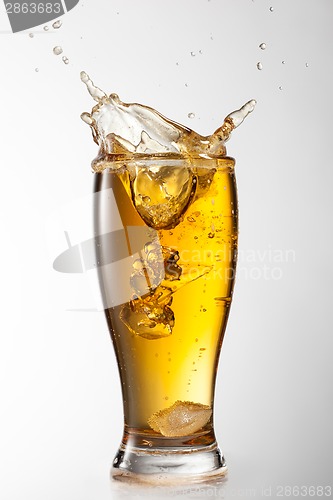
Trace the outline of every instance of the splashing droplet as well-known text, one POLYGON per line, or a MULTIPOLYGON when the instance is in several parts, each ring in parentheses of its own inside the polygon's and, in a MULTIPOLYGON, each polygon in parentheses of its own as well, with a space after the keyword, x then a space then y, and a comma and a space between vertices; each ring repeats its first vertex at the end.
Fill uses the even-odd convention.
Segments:
POLYGON ((233 112, 230 114, 225 118, 225 122, 229 122, 231 121, 235 129, 236 128, 244 121, 244 120, 248 115, 250 113, 253 111, 256 105, 256 99, 255 101, 254 99, 249 101, 243 106, 238 110, 233 112))
POLYGON ((63 55, 62 60, 66 65, 69 64, 69 60, 65 55, 64 57, 63 55))
POLYGON ((271 6, 269 10, 272 12, 274 11, 274 8, 272 7, 271 6))
POLYGON ((49 27, 47 25, 43 27, 44 31, 48 31, 49 29, 49 27))
POLYGON ((195 114, 193 112, 189 112, 191 113, 188 113, 188 118, 192 119, 195 118, 195 114))
POLYGON ((263 68, 262 63, 260 62, 257 63, 257 68, 258 70, 262 70, 263 68))
POLYGON ((85 84, 89 93, 94 100, 98 102, 104 97, 106 97, 106 94, 99 88, 94 85, 93 81, 92 81, 87 73, 83 71, 81 71, 80 76, 81 81, 85 84))
POLYGON ((261 50, 265 50, 266 48, 266 43, 261 43, 259 46, 259 47, 261 50))
POLYGON ((60 55, 63 51, 62 47, 59 46, 55 46, 53 49, 53 53, 56 55, 60 55))
POLYGON ((52 27, 55 29, 59 29, 62 25, 62 21, 60 20, 57 21, 52 24, 52 27))
POLYGON ((29 37, 32 38, 34 38, 34 33, 29 33, 29 37))
POLYGON ((92 125, 93 123, 93 119, 92 119, 90 114, 86 112, 85 112, 80 115, 80 116, 83 121, 89 125, 92 125))

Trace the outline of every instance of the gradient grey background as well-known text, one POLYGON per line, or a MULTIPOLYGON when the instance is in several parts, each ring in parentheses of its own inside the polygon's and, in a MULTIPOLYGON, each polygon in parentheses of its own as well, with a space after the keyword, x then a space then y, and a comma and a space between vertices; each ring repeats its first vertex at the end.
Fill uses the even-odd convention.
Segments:
MULTIPOLYGON (((34 29, 35 36, 10 33, 8 20, 0 5, 1 113, 2 181, 0 185, 1 262, 0 369, 1 392, 0 459, 0 497, 9 500, 101 500, 158 496, 157 491, 132 489, 109 483, 108 471, 122 435, 122 411, 118 372, 102 312, 69 311, 93 307, 93 295, 87 275, 63 275, 52 270, 53 259, 66 248, 66 208, 63 225, 52 222, 65 206, 92 192, 91 160, 98 153, 87 126, 79 119, 80 112, 90 110, 92 103, 78 77, 83 69, 107 92, 117 92, 124 101, 144 103, 206 135, 221 125, 225 116, 253 97, 259 101, 256 110, 232 136, 227 152, 236 158, 240 215, 240 263, 233 304, 222 353, 216 392, 215 423, 217 436, 229 466, 228 482, 217 489, 171 490, 161 493, 162 498, 262 498, 262 488, 277 499, 277 486, 326 486, 332 484, 332 221, 332 89, 333 3, 328 0, 169 0, 165 3, 151 0, 84 0, 63 18, 61 30, 34 29), (67 66, 51 52, 54 45, 61 45, 70 62, 67 66), (264 52, 258 47, 263 41, 268 45, 264 52), (261 60, 263 68, 260 72, 255 65, 261 60)), ((82 232, 91 230, 83 212, 80 218, 82 232)))

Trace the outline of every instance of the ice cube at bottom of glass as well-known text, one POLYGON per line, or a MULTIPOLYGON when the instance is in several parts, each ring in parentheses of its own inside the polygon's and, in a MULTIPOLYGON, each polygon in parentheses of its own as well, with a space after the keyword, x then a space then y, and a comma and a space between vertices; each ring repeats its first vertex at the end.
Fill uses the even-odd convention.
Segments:
POLYGON ((148 423, 152 429, 167 437, 173 437, 188 436, 198 431, 207 424, 212 414, 212 410, 209 406, 199 403, 195 403, 187 401, 176 401, 173 405, 168 408, 159 411, 155 413, 148 419, 148 423))

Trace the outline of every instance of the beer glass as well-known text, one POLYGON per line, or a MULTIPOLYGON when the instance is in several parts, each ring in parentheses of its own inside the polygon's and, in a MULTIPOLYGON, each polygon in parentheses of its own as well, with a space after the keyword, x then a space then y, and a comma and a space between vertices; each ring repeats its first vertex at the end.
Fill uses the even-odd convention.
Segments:
POLYGON ((226 465, 215 438, 213 420, 215 382, 220 353, 232 298, 237 252, 237 198, 233 159, 223 155, 212 158, 167 153, 151 155, 147 154, 108 157, 108 167, 94 174, 95 207, 94 214, 99 281, 108 325, 118 364, 123 400, 124 426, 123 437, 112 467, 112 475, 119 479, 151 482, 204 481, 226 474, 226 465))

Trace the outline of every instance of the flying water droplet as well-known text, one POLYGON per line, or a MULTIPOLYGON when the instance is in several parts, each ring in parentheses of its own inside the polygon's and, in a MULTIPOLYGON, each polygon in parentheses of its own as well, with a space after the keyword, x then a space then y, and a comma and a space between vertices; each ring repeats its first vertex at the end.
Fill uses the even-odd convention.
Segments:
POLYGON ((106 94, 99 88, 94 85, 93 81, 92 81, 87 73, 83 71, 81 71, 80 76, 81 81, 85 84, 89 93, 94 100, 98 102, 104 97, 106 97, 106 94))
POLYGON ((238 110, 233 112, 226 117, 225 122, 229 122, 231 121, 235 129, 236 128, 244 121, 244 120, 248 115, 250 113, 253 111, 256 105, 256 100, 253 99, 249 101, 243 106, 238 110))
POLYGON ((266 43, 261 43, 259 46, 260 49, 265 50, 266 48, 266 43))
MULTIPOLYGON (((92 125, 93 123, 93 121, 90 114, 86 112, 85 112, 81 114, 81 119, 86 123, 89 125, 92 125)), ((134 264, 133 265, 134 267, 134 264)))
POLYGON ((62 47, 58 46, 55 46, 53 49, 54 56, 55 55, 60 55, 63 51, 62 47))
POLYGON ((29 33, 29 37, 32 38, 34 38, 34 33, 29 33))
POLYGON ((283 89, 283 88, 284 87, 280 86, 278 87, 281 92, 283 89))
POLYGON ((195 55, 195 52, 191 51, 191 56, 194 57, 195 57, 196 53, 195 55))
POLYGON ((45 25, 43 29, 45 30, 43 31, 48 31, 49 29, 50 28, 46 25, 46 27, 45 25))
POLYGON ((274 8, 272 7, 271 6, 269 10, 272 12, 274 11, 274 8))
POLYGON ((188 113, 188 118, 192 119, 195 118, 195 114, 193 112, 189 112, 191 113, 188 113))
POLYGON ((59 29, 62 25, 62 21, 60 20, 57 21, 52 24, 52 27, 55 29, 59 29))
POLYGON ((35 68, 35 72, 39 72, 39 68, 35 68))
POLYGON ((309 63, 307 61, 305 64, 305 67, 309 67, 309 63))
POLYGON ((282 62, 283 66, 285 64, 285 60, 283 60, 282 62))
POLYGON ((258 70, 262 70, 263 68, 262 63, 260 62, 257 63, 257 68, 258 70))
POLYGON ((64 57, 63 55, 62 60, 66 65, 69 64, 69 60, 65 55, 64 57))

